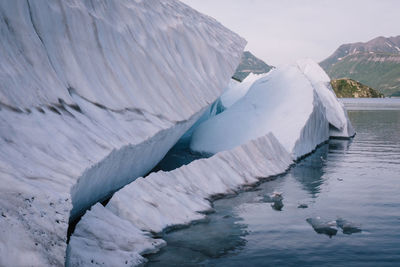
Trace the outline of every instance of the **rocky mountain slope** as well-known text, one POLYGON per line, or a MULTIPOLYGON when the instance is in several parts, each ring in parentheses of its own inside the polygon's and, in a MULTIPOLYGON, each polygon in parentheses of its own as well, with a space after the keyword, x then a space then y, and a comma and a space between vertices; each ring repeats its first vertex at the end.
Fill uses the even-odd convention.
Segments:
POLYGON ((387 38, 383 37, 378 37, 365 43, 357 42, 359 43, 345 44, 339 47, 331 56, 320 63, 321 67, 325 70, 332 79, 344 78, 348 78, 356 80, 368 86, 376 89, 388 96, 400 95, 400 36, 387 38))
POLYGON ((245 51, 242 55, 240 64, 237 68, 233 78, 237 80, 242 81, 251 73, 258 74, 267 73, 274 67, 267 64, 263 61, 254 56, 251 52, 247 51, 245 51))
POLYGON ((380 98, 384 97, 384 95, 378 91, 372 88, 362 84, 361 83, 351 79, 345 78, 341 78, 343 79, 336 79, 331 81, 331 84, 334 91, 337 97, 342 98, 380 98))

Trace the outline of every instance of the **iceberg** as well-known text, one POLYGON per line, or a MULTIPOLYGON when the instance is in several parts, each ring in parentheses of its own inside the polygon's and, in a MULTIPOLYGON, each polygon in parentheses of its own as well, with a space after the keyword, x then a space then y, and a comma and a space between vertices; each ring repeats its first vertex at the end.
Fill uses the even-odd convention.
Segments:
MULTIPOLYGON (((63 266, 65 259, 68 223, 78 218, 94 204, 107 198, 115 191, 150 171, 176 142, 220 96, 238 65, 245 43, 243 39, 214 20, 175 0, 95 1, 59 1, 0 1, 1 56, 0 67, 0 215, 0 266, 63 266)), ((126 243, 118 243, 117 248, 125 248, 126 243)), ((120 229, 128 229, 119 221, 120 229)))
MULTIPOLYGON (((168 172, 159 171, 151 174, 145 178, 139 178, 115 193, 106 206, 96 205, 84 215, 77 225, 75 231, 70 240, 67 258, 67 263, 71 266, 85 266, 93 262, 102 262, 107 266, 124 266, 124 261, 135 262, 140 262, 145 246, 150 242, 154 242, 154 251, 163 243, 159 240, 155 241, 148 239, 141 245, 136 245, 143 237, 143 233, 158 233, 167 228, 179 225, 186 225, 205 218, 205 212, 212 209, 210 200, 213 196, 227 194, 237 191, 240 187, 256 183, 262 178, 277 175, 286 171, 293 162, 290 155, 273 135, 271 133, 228 151, 220 152, 209 158, 199 159, 172 171, 168 172), (126 229, 130 227, 141 231, 139 237, 133 239, 132 244, 126 245, 126 236, 120 234, 121 229, 126 229), (109 217, 118 217, 113 223, 121 220, 121 226, 115 227, 100 227, 110 221, 109 217), (117 251, 112 255, 110 255, 110 249, 117 251), (133 225, 121 227, 128 222, 133 225), (98 222, 94 223, 94 215, 98 222), (104 254, 111 257, 105 258, 104 254)), ((147 246, 145 250, 152 250, 147 246)))
POLYGON ((322 102, 326 110, 326 115, 328 120, 330 124, 330 136, 333 137, 349 138, 354 136, 355 132, 351 124, 346 111, 343 104, 337 100, 336 96, 332 88, 330 83, 330 79, 321 67, 311 59, 304 59, 297 62, 298 66, 309 80, 316 91, 322 102))
POLYGON ((256 74, 250 73, 242 82, 238 82, 238 81, 232 79, 229 84, 224 93, 221 95, 220 100, 223 110, 227 109, 235 103, 240 99, 246 94, 250 87, 256 80, 265 76, 267 74, 256 74))
POLYGON ((293 65, 275 69, 253 82, 245 95, 223 112, 201 124, 194 130, 190 145, 191 150, 207 154, 214 154, 220 151, 227 150, 270 132, 272 132, 292 156, 297 159, 311 152, 320 144, 332 137, 350 137, 355 134, 344 108, 338 101, 329 85, 329 78, 315 62, 309 60, 305 60, 293 65))
POLYGON ((257 80, 253 83, 245 96, 223 112, 203 123, 194 131, 190 146, 193 151, 211 154, 230 149, 247 141, 264 135, 269 132, 273 133, 280 142, 295 159, 313 151, 317 145, 329 139, 329 127, 324 106, 309 81, 297 66, 288 66, 273 70, 264 77, 257 80))

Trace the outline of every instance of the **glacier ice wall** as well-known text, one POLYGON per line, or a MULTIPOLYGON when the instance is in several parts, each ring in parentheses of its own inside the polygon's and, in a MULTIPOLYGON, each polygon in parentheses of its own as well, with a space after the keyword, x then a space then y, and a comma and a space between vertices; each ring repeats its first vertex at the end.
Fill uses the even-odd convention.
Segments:
POLYGON ((273 135, 271 133, 228 151, 218 153, 210 158, 197 160, 172 171, 152 173, 145 178, 139 178, 115 193, 109 202, 105 207, 97 205, 83 216, 70 240, 67 258, 68 266, 86 266, 92 262, 101 264, 105 266, 125 266, 126 261, 133 264, 142 263, 144 259, 139 255, 155 251, 164 243, 159 238, 155 240, 148 236, 144 238, 148 232, 157 233, 168 227, 187 224, 193 221, 204 219, 204 212, 212 209, 209 199, 213 196, 218 195, 232 193, 241 186, 256 183, 259 179, 284 173, 293 162, 290 155, 273 135), (123 231, 130 228, 139 230, 132 231, 130 242, 127 242, 127 238, 123 231), (153 250, 146 245, 153 242, 153 250))
POLYGON ((25 1, 0 1, 0 85, 0 214, 0 266, 33 266, 64 265, 68 221, 77 217, 87 208, 137 177, 145 175, 179 138, 218 97, 228 82, 240 60, 245 41, 212 19, 175 0, 65 1, 29 0, 25 1))

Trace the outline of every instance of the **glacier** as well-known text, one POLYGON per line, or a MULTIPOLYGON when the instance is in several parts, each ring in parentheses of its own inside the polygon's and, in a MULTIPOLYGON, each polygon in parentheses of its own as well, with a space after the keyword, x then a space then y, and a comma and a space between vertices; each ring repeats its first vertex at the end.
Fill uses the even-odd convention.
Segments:
POLYGON ((329 79, 323 70, 313 60, 302 60, 293 65, 286 66, 272 70, 265 76, 255 80, 251 85, 246 94, 223 112, 199 125, 193 133, 190 145, 191 150, 207 154, 214 154, 220 151, 227 150, 245 143, 250 140, 264 135, 269 132, 273 133, 294 159, 298 159, 310 153, 320 144, 326 141, 331 137, 350 137, 355 134, 344 108, 338 101, 329 85, 329 79))
MULTIPOLYGON (((28 0, 24 1, 0 1, 0 29, 2 38, 0 42, 0 147, 0 266, 61 266, 65 264, 67 233, 69 222, 76 220, 92 205, 109 197, 115 191, 150 171, 176 142, 202 115, 221 94, 235 70, 246 42, 216 21, 175 0, 65 1, 28 0)), ((132 230, 132 234, 151 241, 139 231, 132 230)), ((117 223, 124 229, 134 228, 117 223)))
POLYGON ((126 262, 137 264, 145 262, 141 255, 151 252, 155 252, 160 246, 165 245, 161 239, 153 239, 149 233, 159 233, 167 228, 179 225, 188 225, 193 221, 204 220, 206 212, 212 209, 210 201, 212 197, 233 193, 243 186, 257 183, 260 179, 280 174, 286 171, 293 162, 291 156, 272 134, 268 134, 231 150, 220 152, 211 157, 194 161, 189 164, 168 172, 159 171, 151 174, 145 178, 139 178, 115 193, 105 207, 98 204, 85 214, 77 225, 68 247, 67 266, 86 266, 92 263, 104 266, 125 266, 126 262), (136 229, 129 234, 131 238, 128 243, 124 230, 129 228, 136 229), (110 217, 118 217, 111 221, 110 217), (153 244, 153 248, 149 247, 148 244, 153 244))

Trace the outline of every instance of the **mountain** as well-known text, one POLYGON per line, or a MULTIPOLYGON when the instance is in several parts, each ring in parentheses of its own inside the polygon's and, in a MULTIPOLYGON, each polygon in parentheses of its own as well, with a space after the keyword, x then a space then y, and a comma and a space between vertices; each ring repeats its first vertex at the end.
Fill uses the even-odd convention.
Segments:
POLYGON ((348 78, 356 80, 370 87, 375 88, 386 95, 391 96, 400 96, 400 36, 386 38, 384 37, 378 37, 365 43, 361 42, 341 45, 332 55, 320 63, 321 67, 325 70, 332 79, 344 78, 348 78))
POLYGON ((351 79, 345 78, 340 79, 332 80, 331 83, 333 89, 337 97, 342 98, 380 98, 384 97, 384 95, 378 91, 372 88, 362 84, 361 83, 351 79))
POLYGON ((258 74, 266 73, 270 71, 274 67, 267 64, 263 61, 254 56, 251 52, 247 51, 244 51, 242 55, 241 61, 239 65, 236 70, 235 75, 234 73, 233 78, 237 80, 242 81, 251 73, 258 74))

